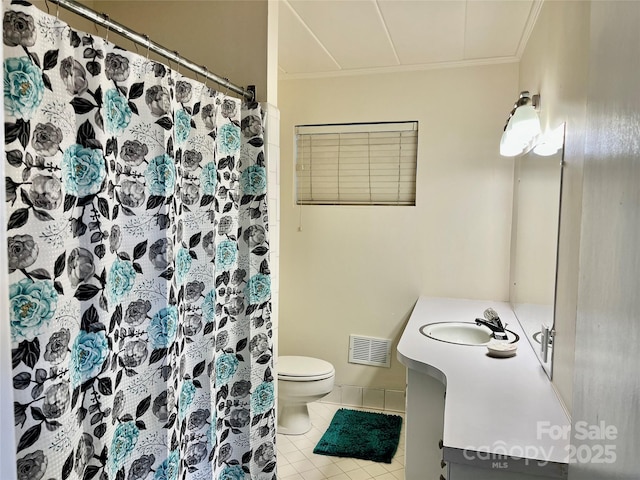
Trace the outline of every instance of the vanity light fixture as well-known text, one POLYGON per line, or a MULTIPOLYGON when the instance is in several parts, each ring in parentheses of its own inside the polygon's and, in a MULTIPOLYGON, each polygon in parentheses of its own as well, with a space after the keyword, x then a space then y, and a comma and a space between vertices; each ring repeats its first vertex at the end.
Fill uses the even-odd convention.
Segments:
POLYGON ((533 146, 536 139, 541 133, 540 121, 537 112, 540 102, 540 95, 535 95, 531 96, 528 91, 522 91, 519 98, 515 104, 506 123, 500 143, 500 154, 503 156, 512 157, 527 153, 533 146))
POLYGON ((563 148, 564 140, 564 124, 563 124, 540 137, 532 151, 537 155, 542 156, 550 156, 556 154, 559 150, 563 148))

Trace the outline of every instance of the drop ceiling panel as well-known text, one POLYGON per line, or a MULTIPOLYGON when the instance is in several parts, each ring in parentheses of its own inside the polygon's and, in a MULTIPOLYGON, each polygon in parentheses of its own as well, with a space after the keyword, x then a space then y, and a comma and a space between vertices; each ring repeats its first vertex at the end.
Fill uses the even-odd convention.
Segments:
POLYGON ((279 9, 279 68, 287 73, 315 73, 339 70, 340 66, 335 62, 291 8, 287 2, 282 2, 279 9))
POLYGON ((401 63, 406 65, 463 60, 464 48, 465 10, 466 2, 456 0, 438 1, 390 0, 378 0, 379 6, 401 63))
POLYGON ((343 69, 366 68, 393 65, 398 63, 374 0, 309 1, 305 0, 289 0, 289 4, 343 69))
POLYGON ((465 58, 472 59, 506 56, 515 56, 517 52, 533 4, 532 0, 508 1, 487 1, 480 0, 467 2, 467 9, 465 51, 465 58))

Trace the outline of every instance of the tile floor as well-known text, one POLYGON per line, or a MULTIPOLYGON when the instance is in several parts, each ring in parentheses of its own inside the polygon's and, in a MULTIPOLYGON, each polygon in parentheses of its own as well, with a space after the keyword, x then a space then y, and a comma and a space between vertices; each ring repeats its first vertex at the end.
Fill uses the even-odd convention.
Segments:
POLYGON ((307 434, 295 436, 277 434, 277 468, 279 480, 365 480, 369 479, 384 480, 404 480, 404 441, 405 431, 404 414, 396 412, 383 412, 403 416, 403 425, 398 449, 391 464, 379 463, 363 460, 348 458, 334 457, 314 454, 313 449, 329 425, 336 411, 341 408, 379 412, 379 410, 370 409, 318 402, 314 402, 309 405, 310 414, 313 427, 307 434))

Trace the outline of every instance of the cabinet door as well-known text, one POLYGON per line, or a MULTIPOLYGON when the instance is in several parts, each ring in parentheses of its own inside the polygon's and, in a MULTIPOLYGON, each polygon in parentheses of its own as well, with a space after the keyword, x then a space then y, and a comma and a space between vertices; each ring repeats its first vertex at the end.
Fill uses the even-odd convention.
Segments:
POLYGON ((444 471, 441 466, 442 456, 442 451, 439 446, 443 433, 445 387, 442 383, 434 378, 411 369, 407 369, 406 431, 405 454, 405 480, 438 480, 444 471))

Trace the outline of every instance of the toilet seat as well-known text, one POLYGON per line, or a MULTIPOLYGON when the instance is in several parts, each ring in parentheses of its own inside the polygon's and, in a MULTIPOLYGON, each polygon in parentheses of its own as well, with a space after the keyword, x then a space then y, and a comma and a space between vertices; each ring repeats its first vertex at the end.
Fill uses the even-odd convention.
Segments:
POLYGON ((335 378, 335 370, 332 364, 320 359, 302 356, 280 356, 276 364, 278 391, 278 432, 287 435, 301 435, 309 431, 312 426, 308 408, 308 404, 319 400, 332 392, 335 378))
POLYGON ((278 379, 287 381, 300 382, 314 381, 323 380, 334 376, 335 370, 332 364, 323 360, 311 357, 297 356, 279 356, 277 366, 278 374, 278 379))

